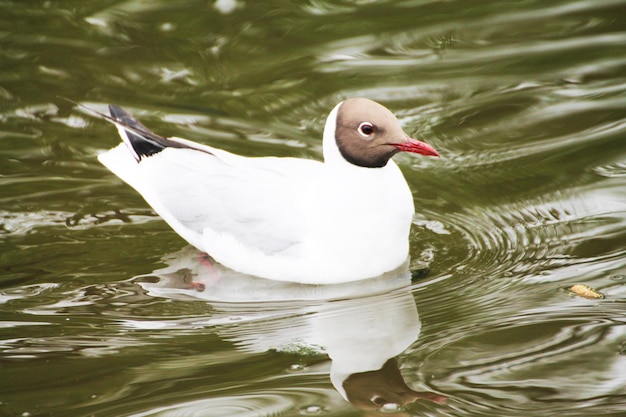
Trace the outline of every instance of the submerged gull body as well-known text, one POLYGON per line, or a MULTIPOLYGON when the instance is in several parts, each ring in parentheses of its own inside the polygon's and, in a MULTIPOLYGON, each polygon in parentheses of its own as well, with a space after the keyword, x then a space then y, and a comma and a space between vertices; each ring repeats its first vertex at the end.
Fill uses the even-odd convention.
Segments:
POLYGON ((152 207, 180 236, 224 265, 238 271, 270 279, 311 284, 333 284, 374 277, 399 267, 408 257, 408 236, 414 210, 412 195, 399 168, 390 158, 401 151, 437 156, 437 152, 429 145, 411 138, 403 132, 395 116, 382 105, 367 99, 355 98, 341 102, 332 110, 326 122, 323 140, 323 162, 293 158, 262 157, 249 158, 179 138, 165 138, 151 132, 120 107, 110 105, 111 121, 116 124, 123 143, 99 156, 99 160, 115 174, 138 191, 152 207))

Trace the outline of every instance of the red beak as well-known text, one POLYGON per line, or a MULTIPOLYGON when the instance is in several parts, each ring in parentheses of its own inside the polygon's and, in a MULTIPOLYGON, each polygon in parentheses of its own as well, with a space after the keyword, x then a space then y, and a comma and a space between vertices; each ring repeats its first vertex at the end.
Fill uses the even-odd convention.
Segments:
POLYGON ((429 156, 435 156, 439 157, 438 152, 430 145, 424 142, 410 138, 407 135, 406 142, 394 144, 395 147, 401 151, 415 153, 424 155, 429 156))

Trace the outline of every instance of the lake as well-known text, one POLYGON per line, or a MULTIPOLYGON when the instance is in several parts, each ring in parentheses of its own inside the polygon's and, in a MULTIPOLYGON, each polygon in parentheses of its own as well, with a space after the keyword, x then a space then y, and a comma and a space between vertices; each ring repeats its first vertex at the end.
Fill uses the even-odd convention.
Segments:
POLYGON ((13 416, 425 416, 623 416, 626 412, 626 1, 373 1, 115 0, 3 1, 0 9, 0 415, 13 416), (435 146, 441 158, 403 154, 395 157, 413 192, 416 209, 410 239, 411 261, 381 277, 341 285, 313 286, 279 283, 232 272, 188 245, 153 212, 140 196, 97 162, 96 154, 119 143, 115 128, 61 97, 103 112, 108 103, 120 104, 157 133, 187 138, 248 156, 272 155, 322 159, 321 137, 326 116, 341 99, 360 96, 373 99, 392 109, 409 135, 435 146))

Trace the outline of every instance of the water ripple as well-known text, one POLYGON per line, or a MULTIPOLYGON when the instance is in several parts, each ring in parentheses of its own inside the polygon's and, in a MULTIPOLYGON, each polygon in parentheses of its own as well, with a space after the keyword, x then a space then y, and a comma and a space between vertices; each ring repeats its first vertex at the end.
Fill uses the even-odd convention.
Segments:
POLYGON ((325 406, 315 404, 328 404, 333 402, 324 391, 312 389, 286 389, 282 390, 269 391, 244 394, 237 396, 225 396, 182 402, 167 406, 157 407, 144 411, 127 414, 133 417, 157 416, 162 417, 192 417, 196 416, 209 417, 237 416, 242 417, 261 417, 269 415, 277 415, 299 409, 301 415, 324 415, 325 406))
POLYGON ((501 323, 499 327, 473 331, 473 335, 450 343, 436 351, 437 358, 434 363, 449 363, 445 368, 430 369, 431 358, 425 357, 422 372, 432 375, 429 379, 432 388, 444 391, 452 389, 466 402, 487 407, 493 411, 506 409, 506 416, 512 412, 533 409, 538 402, 543 404, 544 410, 561 411, 565 401, 568 405, 579 403, 581 407, 589 409, 619 394, 626 384, 626 378, 621 370, 626 366, 626 357, 601 347, 616 345, 626 334, 626 326, 607 326, 607 322, 601 319, 594 322, 572 318, 564 318, 548 322, 533 322, 501 323), (596 361, 598 355, 604 356, 604 361, 596 361), (584 376, 579 372, 584 369, 584 376))
POLYGON ((28 234, 37 229, 49 227, 65 227, 85 230, 102 225, 111 225, 123 223, 143 223, 156 220, 149 210, 141 210, 138 212, 123 212, 116 210, 110 213, 91 214, 75 213, 59 211, 47 211, 20 213, 0 211, 0 234, 13 235, 23 235, 28 234))
MULTIPOLYGON (((622 238, 626 220, 623 214, 626 210, 621 185, 609 180, 602 186, 578 187, 543 197, 539 200, 510 203, 501 203, 492 207, 478 206, 468 207, 456 212, 447 211, 443 216, 438 212, 422 212, 426 218, 441 224, 446 232, 413 238, 428 240, 434 247, 434 269, 440 261, 449 264, 450 252, 455 246, 456 262, 440 273, 462 272, 479 275, 528 277, 541 276, 544 281, 550 276, 554 279, 567 279, 587 264, 591 266, 604 263, 607 268, 612 261, 617 267, 626 251, 618 242, 622 238)), ((425 244, 418 241, 413 244, 414 248, 423 248, 425 244)), ((428 223, 423 221, 415 224, 425 227, 428 223)))

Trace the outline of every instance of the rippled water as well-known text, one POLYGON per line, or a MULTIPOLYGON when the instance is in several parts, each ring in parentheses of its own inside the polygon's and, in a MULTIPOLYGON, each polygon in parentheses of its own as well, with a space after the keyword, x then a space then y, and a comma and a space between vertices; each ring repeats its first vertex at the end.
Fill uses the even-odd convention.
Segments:
POLYGON ((66 1, 0 1, 0 414, 10 416, 254 416, 343 415, 514 416, 623 416, 626 411, 626 1, 380 1, 253 2, 249 1, 66 1), (322 287, 282 284, 229 272, 188 246, 154 215, 140 197, 99 165, 94 156, 118 142, 114 129, 56 96, 67 97, 100 110, 110 101, 125 106, 156 132, 190 138, 247 155, 274 155, 320 158, 322 125, 329 110, 344 97, 366 96, 384 103, 397 114, 407 132, 434 145, 443 157, 437 160, 401 154, 397 159, 414 193, 417 212, 411 237, 411 263, 383 277, 356 284, 322 287), (567 291, 573 284, 585 284, 605 297, 589 300, 567 291))

